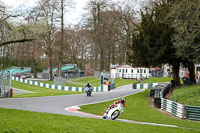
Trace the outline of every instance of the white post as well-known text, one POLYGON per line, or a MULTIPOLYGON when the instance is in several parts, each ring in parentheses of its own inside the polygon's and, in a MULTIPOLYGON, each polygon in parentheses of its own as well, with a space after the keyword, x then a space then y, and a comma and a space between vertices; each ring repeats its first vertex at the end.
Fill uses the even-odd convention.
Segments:
POLYGON ((10 93, 11 89, 11 84, 12 76, 12 72, 8 73, 10 74, 10 82, 9 89, 8 94, 9 92, 8 97, 11 97, 10 93))

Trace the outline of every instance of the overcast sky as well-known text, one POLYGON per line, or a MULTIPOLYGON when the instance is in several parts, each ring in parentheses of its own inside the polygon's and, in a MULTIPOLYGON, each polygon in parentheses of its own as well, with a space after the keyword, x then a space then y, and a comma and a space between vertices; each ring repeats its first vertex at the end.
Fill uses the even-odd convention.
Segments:
MULTIPOLYGON (((87 4, 87 2, 90 0, 73 0, 75 4, 75 8, 68 13, 67 19, 67 23, 70 24, 77 24, 77 22, 79 22, 82 15, 84 11, 84 9, 87 4)), ((0 0, 12 9, 23 10, 29 7, 34 7, 36 4, 38 0, 0 0)), ((144 1, 146 0, 132 0, 135 1, 135 4, 136 2, 138 7, 139 3, 144 1)), ((114 0, 112 1, 116 1, 118 0, 114 0)), ((124 0, 120 0, 118 1, 122 1, 124 0)))
MULTIPOLYGON (((67 20, 68 22, 66 23, 71 24, 76 24, 80 19, 80 17, 84 11, 85 10, 83 10, 89 0, 73 0, 75 4, 75 8, 71 10, 68 14, 69 14, 69 16, 67 20)), ((33 7, 37 4, 38 0, 0 0, 4 3, 11 8, 18 10, 23 10, 29 7, 33 7)))

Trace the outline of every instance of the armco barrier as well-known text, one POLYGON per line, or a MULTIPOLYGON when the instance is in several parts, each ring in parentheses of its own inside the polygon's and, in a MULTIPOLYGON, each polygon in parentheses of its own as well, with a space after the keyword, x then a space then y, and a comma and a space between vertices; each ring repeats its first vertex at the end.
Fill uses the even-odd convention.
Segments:
POLYGON ((178 103, 167 99, 161 98, 161 109, 164 111, 171 113, 171 114, 176 116, 177 117, 181 118, 182 120, 184 117, 184 111, 185 113, 184 109, 184 105, 182 104, 180 104, 178 103))
POLYGON ((186 118, 192 120, 200 120, 200 106, 192 106, 186 105, 186 118))
MULTIPOLYGON (((34 85, 46 88, 61 90, 70 91, 75 91, 84 92, 85 90, 85 88, 83 87, 76 87, 66 86, 56 85, 44 83, 39 82, 35 81, 34 81, 23 79, 16 77, 12 77, 12 80, 18 81, 24 83, 32 85, 34 85)), ((103 88, 99 87, 92 87, 93 91, 95 92, 99 92, 103 91, 103 88)))
POLYGON ((150 83, 140 84, 136 84, 134 82, 133 86, 133 89, 148 89, 149 88, 150 89, 156 86, 157 85, 159 84, 157 83, 150 83))

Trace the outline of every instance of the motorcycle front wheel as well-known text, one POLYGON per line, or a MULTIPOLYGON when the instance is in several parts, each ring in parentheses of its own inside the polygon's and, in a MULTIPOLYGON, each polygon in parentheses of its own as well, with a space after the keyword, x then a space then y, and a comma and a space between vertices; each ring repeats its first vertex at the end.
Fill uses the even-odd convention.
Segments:
POLYGON ((113 112, 111 116, 111 119, 114 120, 120 115, 120 112, 117 110, 113 112))
POLYGON ((107 113, 104 113, 103 115, 103 119, 106 119, 107 117, 107 113))

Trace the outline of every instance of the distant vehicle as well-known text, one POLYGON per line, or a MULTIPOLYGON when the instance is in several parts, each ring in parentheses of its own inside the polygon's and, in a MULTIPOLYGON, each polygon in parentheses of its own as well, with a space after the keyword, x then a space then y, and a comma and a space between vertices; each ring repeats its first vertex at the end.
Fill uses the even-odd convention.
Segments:
POLYGON ((143 67, 134 67, 127 65, 123 65, 125 66, 114 67, 116 68, 111 68, 111 74, 113 77, 114 78, 133 79, 149 78, 150 76, 149 72, 149 68, 143 67))
POLYGON ((32 77, 30 73, 25 73, 21 75, 20 78, 24 79, 29 78, 31 78, 32 77))

